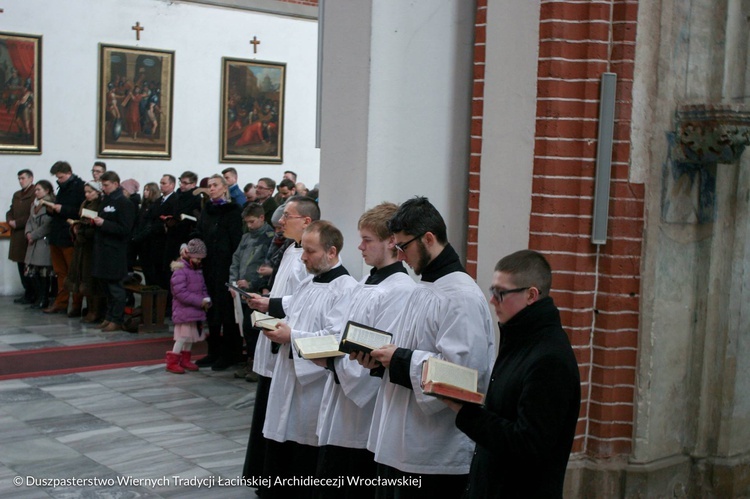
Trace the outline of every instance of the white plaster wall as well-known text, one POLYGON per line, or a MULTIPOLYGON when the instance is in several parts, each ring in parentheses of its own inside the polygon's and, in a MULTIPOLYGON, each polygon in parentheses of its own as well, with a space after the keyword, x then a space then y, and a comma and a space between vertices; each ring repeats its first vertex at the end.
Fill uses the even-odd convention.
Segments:
POLYGON ((321 174, 327 189, 321 193, 322 214, 341 228, 345 238, 343 260, 353 275, 360 276, 364 270, 359 252, 356 222, 363 211, 383 201, 402 202, 416 195, 426 195, 446 219, 449 240, 460 254, 464 253, 466 230, 467 183, 474 12, 474 3, 466 0, 403 0, 351 1, 327 0, 325 6, 324 91, 321 174), (356 66, 357 73, 347 74, 339 63, 349 50, 369 50, 369 67, 356 66), (354 21, 356 28, 331 26, 335 19, 345 18, 344 11, 359 10, 371 14, 371 29, 354 21), (352 100, 369 103, 365 112, 358 106, 352 111, 344 106, 352 100), (337 43, 329 45, 328 29, 338 33, 337 43), (341 84, 350 78, 353 84, 350 88, 341 84), (369 84, 361 82, 361 78, 369 78, 369 84), (333 141, 346 143, 329 145, 333 141))
MULTIPOLYGON (((160 0, 78 0, 60 1, 24 0, 3 5, 1 31, 42 35, 42 155, 0 155, 0 169, 6 182, 0 183, 0 203, 9 205, 12 194, 17 189, 16 172, 22 168, 31 168, 38 178, 51 179, 49 168, 57 160, 68 160, 77 174, 86 179, 96 155, 96 126, 98 103, 98 43, 175 51, 173 132, 172 160, 105 159, 110 169, 118 172, 122 178, 134 178, 140 182, 157 181, 163 172, 177 175, 186 170, 195 171, 199 177, 209 176, 228 166, 238 168, 240 186, 264 176, 280 180, 284 170, 294 170, 310 188, 319 181, 320 154, 315 145, 317 47, 317 21, 225 8, 160 0), (221 60, 224 56, 287 63, 287 75, 283 164, 219 164, 221 60), (131 28, 137 20, 145 28, 138 43, 131 28), (262 41, 255 56, 249 41, 254 36, 262 41)), ((20 288, 15 265, 3 258, 0 264, 0 294, 16 293, 20 288)), ((7 241, 0 241, 0 255, 7 255, 7 241)))
POLYGON ((484 107, 483 144, 482 156, 478 259, 478 282, 483 291, 490 287, 495 265, 500 258, 517 250, 528 248, 536 109, 536 90, 539 32, 540 1, 528 0, 521 2, 506 2, 490 0, 488 4, 484 107))

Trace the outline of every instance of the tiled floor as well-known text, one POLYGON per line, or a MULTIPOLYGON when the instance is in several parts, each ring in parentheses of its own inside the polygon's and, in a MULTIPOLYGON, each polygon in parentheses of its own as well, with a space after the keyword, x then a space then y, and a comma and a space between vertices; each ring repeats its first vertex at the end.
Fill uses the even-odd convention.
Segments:
MULTIPOLYGON (((148 366, 56 376, 0 381, 0 497, 39 498, 104 497, 228 497, 254 497, 253 490, 241 485, 220 485, 225 479, 234 480, 241 475, 255 394, 255 384, 233 378, 233 369, 216 373, 210 370, 176 375, 165 372, 163 365, 148 366), (43 480, 66 479, 55 487, 43 480), (154 487, 147 479, 160 480, 154 487)), ((13 303, 12 297, 0 297, 0 352, 27 349, 134 339, 131 333, 106 334, 81 325, 79 320, 59 315, 46 315, 13 303)), ((153 333, 145 337, 165 336, 170 333, 153 333)))

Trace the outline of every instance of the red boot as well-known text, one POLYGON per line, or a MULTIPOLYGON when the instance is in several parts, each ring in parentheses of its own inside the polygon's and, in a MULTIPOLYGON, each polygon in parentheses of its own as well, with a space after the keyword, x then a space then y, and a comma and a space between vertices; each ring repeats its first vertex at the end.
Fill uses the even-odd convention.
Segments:
POLYGON ((200 367, 191 361, 191 351, 183 350, 181 353, 181 357, 180 361, 179 366, 189 371, 198 371, 200 367))
POLYGON ((181 355, 177 353, 170 351, 166 351, 166 371, 178 374, 182 374, 186 371, 180 365, 181 359, 181 355))

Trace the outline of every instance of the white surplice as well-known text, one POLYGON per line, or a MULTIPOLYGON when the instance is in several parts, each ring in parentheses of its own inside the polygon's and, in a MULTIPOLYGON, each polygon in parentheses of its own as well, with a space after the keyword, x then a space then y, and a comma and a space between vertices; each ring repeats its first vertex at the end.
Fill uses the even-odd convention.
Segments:
MULTIPOLYGON (((317 425, 319 445, 333 445, 350 448, 366 448, 376 395, 381 384, 381 379, 373 376, 356 361, 350 361, 348 355, 334 359, 335 371, 340 383, 336 384, 333 373, 328 374, 317 425)), ((414 280, 405 272, 397 272, 376 285, 360 284, 352 299, 348 315, 341 326, 342 332, 346 322, 350 320, 383 330, 387 329, 404 306, 409 296, 416 287, 414 280)))
MULTIPOLYGON (((305 265, 301 260, 302 248, 291 244, 285 251, 275 278, 273 286, 269 294, 270 298, 281 298, 292 294, 297 290, 304 279, 313 277, 307 271, 305 265)), ((271 353, 271 342, 262 332, 257 339, 253 365, 254 372, 265 377, 271 377, 275 364, 277 355, 271 353)))
POLYGON ((475 444, 455 426, 455 413, 437 398, 425 395, 420 387, 422 362, 431 356, 476 369, 479 374, 478 391, 486 392, 495 355, 493 323, 487 302, 479 287, 465 272, 452 272, 431 283, 420 283, 410 297, 402 312, 387 330, 393 333, 396 346, 413 350, 409 372, 413 390, 391 382, 387 369, 377 396, 367 448, 374 453, 376 462, 410 473, 440 474, 467 474, 475 444))
MULTIPOLYGON (((326 379, 326 370, 310 361, 299 357, 295 350, 290 358, 290 344, 286 343, 279 349, 273 373, 263 432, 265 438, 280 442, 293 441, 300 444, 317 446, 316 425, 326 379)), ((358 283, 350 275, 343 275, 327 283, 305 280, 291 297, 284 297, 284 308, 287 313, 285 320, 292 328, 291 341, 298 338, 331 334, 340 334, 341 321, 348 310, 351 296, 358 283)))

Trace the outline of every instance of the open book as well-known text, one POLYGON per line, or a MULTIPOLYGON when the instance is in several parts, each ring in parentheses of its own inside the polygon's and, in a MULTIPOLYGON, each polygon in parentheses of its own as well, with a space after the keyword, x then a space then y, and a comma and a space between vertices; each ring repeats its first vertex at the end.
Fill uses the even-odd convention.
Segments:
POLYGON ((326 335, 320 336, 301 338, 294 339, 294 344, 300 357, 307 359, 312 359, 332 357, 345 355, 345 353, 338 350, 338 341, 335 335, 326 335))
POLYGON ((98 212, 88 209, 85 208, 81 209, 81 218, 86 218, 93 219, 98 217, 98 212))
POLYGON ((252 325, 255 327, 270 330, 276 329, 278 323, 283 321, 282 320, 263 313, 256 310, 252 312, 251 317, 252 325))
MULTIPOLYGON (((251 298, 253 297, 252 294, 245 290, 239 287, 232 283, 226 283, 227 288, 234 290, 237 293, 242 297, 251 298)), ((270 317, 272 316, 268 316, 266 317, 270 317)), ((267 314, 262 314, 265 315, 267 314)))
POLYGON ((477 384, 478 374, 477 370, 463 366, 433 357, 429 357, 423 364, 421 386, 425 394, 448 398, 464 402, 482 404, 485 396, 477 391, 477 384))
POLYGON ((339 345, 339 350, 346 353, 363 351, 362 352, 369 353, 373 350, 385 345, 392 343, 392 334, 369 326, 352 321, 348 321, 344 330, 341 341, 339 345))

